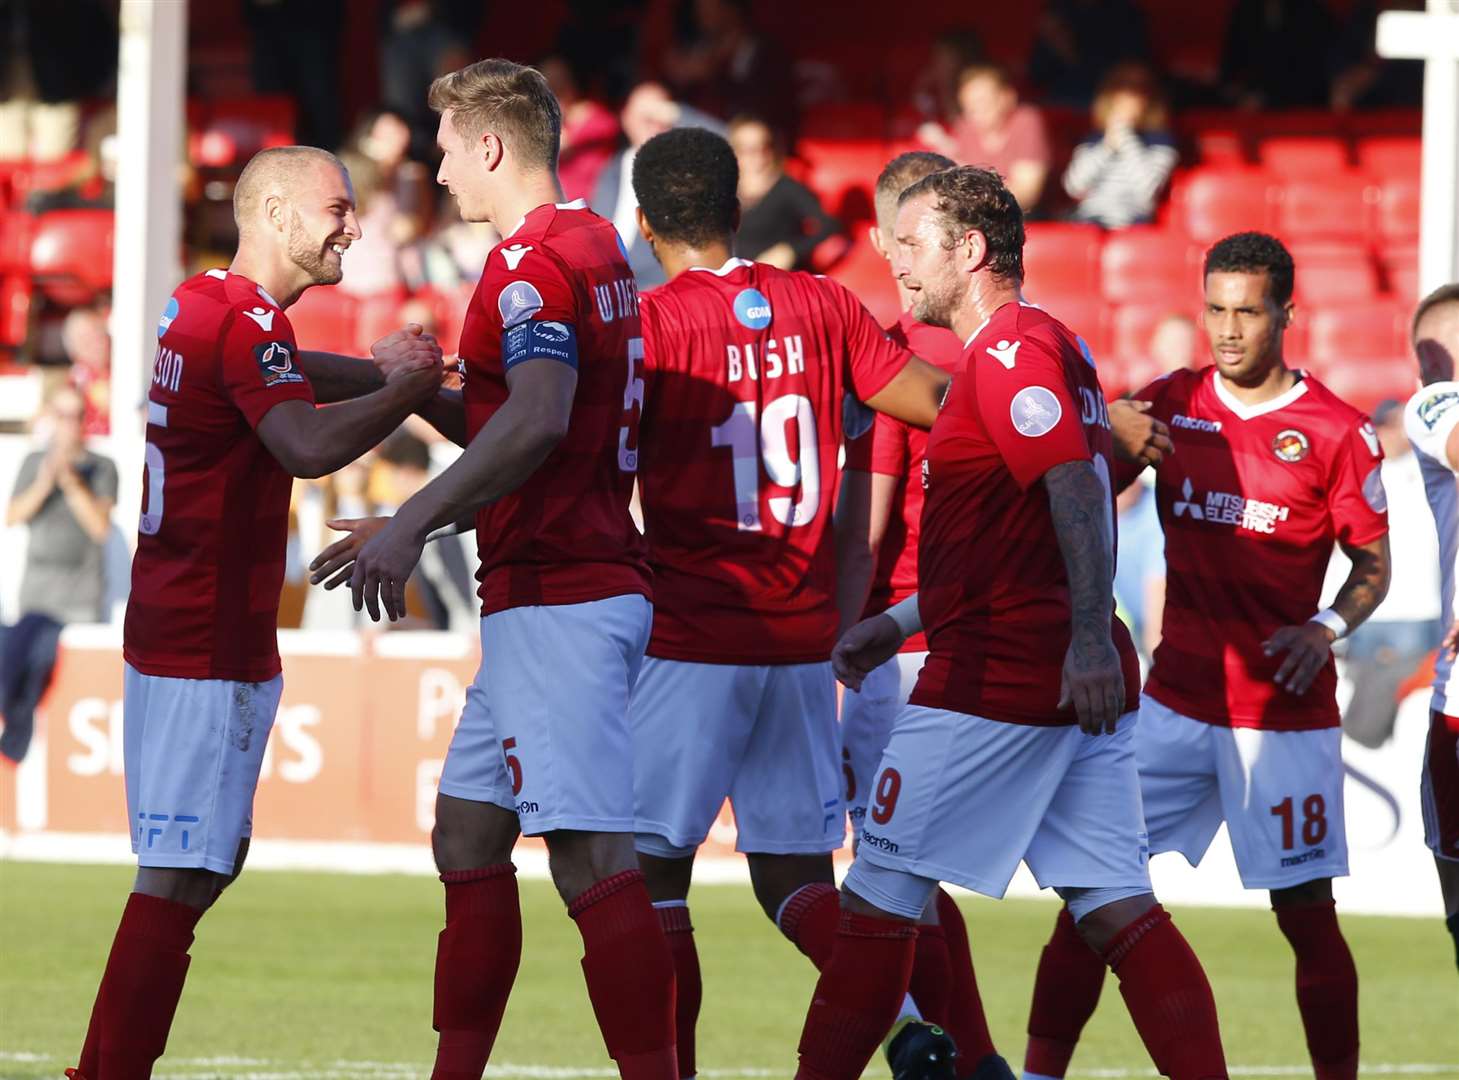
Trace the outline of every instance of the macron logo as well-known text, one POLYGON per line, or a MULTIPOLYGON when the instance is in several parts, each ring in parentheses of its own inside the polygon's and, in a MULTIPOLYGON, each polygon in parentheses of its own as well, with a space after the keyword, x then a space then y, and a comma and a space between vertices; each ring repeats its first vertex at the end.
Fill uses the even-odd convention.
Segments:
POLYGON ((518 243, 502 249, 501 253, 510 271, 515 271, 522 260, 532 249, 531 245, 518 243))
POLYGON ((1008 370, 1012 370, 1015 365, 1016 354, 1021 345, 1021 341, 1013 341, 1001 340, 994 346, 989 346, 986 351, 1008 370))
POLYGON ((250 310, 246 310, 242 313, 253 321, 266 333, 272 333, 272 324, 276 311, 265 309, 261 307, 256 307, 250 310))
POLYGON ((1191 417, 1176 413, 1172 417, 1171 423, 1174 427, 1211 433, 1219 433, 1222 429, 1221 421, 1213 421, 1205 418, 1191 417))

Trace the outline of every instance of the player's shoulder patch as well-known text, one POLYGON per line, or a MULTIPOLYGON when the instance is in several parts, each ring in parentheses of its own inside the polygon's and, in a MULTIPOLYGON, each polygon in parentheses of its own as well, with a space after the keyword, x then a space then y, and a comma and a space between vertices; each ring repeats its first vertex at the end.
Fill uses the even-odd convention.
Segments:
POLYGON ((530 282, 524 279, 517 279, 504 286, 498 295, 497 306, 505 328, 509 328, 529 319, 543 307, 543 299, 537 288, 530 282))
POLYGON ((1010 419, 1016 431, 1021 435, 1032 438, 1042 436, 1053 430, 1062 417, 1062 406, 1057 395, 1051 389, 1038 385, 1029 385, 1015 394, 1010 404, 1010 419))
POLYGON ((294 365, 294 347, 285 341, 273 340, 256 344, 253 348, 254 358, 266 387, 305 382, 305 377, 294 365))

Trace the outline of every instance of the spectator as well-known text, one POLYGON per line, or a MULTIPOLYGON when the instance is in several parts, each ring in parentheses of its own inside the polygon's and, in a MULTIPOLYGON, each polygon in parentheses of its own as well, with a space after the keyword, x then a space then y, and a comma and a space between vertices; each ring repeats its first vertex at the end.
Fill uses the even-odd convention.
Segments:
POLYGON ((354 190, 361 236, 348 246, 342 256, 343 277, 338 286, 340 290, 354 296, 375 296, 403 291, 405 282, 401 266, 401 252, 414 238, 415 225, 409 216, 399 213, 396 198, 383 182, 383 174, 374 161, 355 151, 343 151, 339 157, 348 170, 354 190))
POLYGON ((394 198, 398 213, 409 216, 421 230, 430 216, 430 203, 435 190, 434 179, 429 169, 411 156, 411 130, 405 117, 393 110, 381 109, 368 113, 356 129, 349 148, 368 158, 379 172, 381 185, 394 198))
POLYGON ((117 472, 111 460, 86 450, 84 436, 85 403, 75 388, 62 384, 50 397, 36 430, 44 439, 44 447, 28 455, 21 464, 5 518, 7 526, 28 525, 29 537, 19 596, 20 621, 5 632, 0 652, 0 711, 6 726, 0 738, 0 752, 15 762, 23 758, 32 736, 34 710, 48 686, 62 626, 72 622, 94 623, 106 620, 103 551, 117 494, 117 472))
POLYGON ((958 100, 959 76, 967 67, 983 62, 984 56, 981 38, 974 30, 953 30, 942 32, 934 39, 927 63, 923 65, 912 88, 912 104, 921 121, 943 125, 955 124, 959 111, 958 100))
POLYGON ((1020 103, 1018 93, 1006 71, 996 65, 980 64, 965 69, 958 79, 958 99, 960 114, 951 133, 935 122, 921 125, 917 136, 933 149, 963 164, 990 167, 999 174, 1026 213, 1034 208, 1042 196, 1052 158, 1043 121, 1036 107, 1020 103))
POLYGON ((1149 48, 1145 13, 1133 0, 1050 0, 1039 21, 1037 36, 1029 59, 1029 77, 1043 92, 1046 103, 1087 109, 1103 77, 1119 64, 1148 60, 1149 48))
POLYGON ((387 107, 405 118, 410 127, 412 156, 420 160, 430 160, 434 155, 438 119, 427 103, 430 84, 438 76, 463 66, 471 60, 467 44, 441 16, 432 0, 397 0, 382 6, 383 22, 380 53, 381 96, 387 107))
POLYGON ((729 139, 739 165, 738 191, 742 217, 734 248, 738 256, 789 270, 805 268, 812 253, 821 242, 842 232, 841 224, 825 212, 813 191, 784 173, 783 158, 773 133, 765 123, 753 117, 739 117, 730 123, 729 139))
MULTIPOLYGON (((1380 57, 1376 50, 1376 23, 1380 8, 1376 0, 1360 0, 1348 10, 1338 33, 1335 62, 1335 72, 1330 91, 1330 107, 1339 113, 1361 108, 1403 107, 1416 108, 1422 104, 1424 63, 1415 59, 1399 60, 1380 57)), ((1383 9, 1423 10, 1423 0, 1389 0, 1381 5, 1383 9)))
POLYGON ((637 202, 631 183, 632 165, 638 149, 653 136, 676 127, 695 126, 724 133, 724 126, 711 116, 674 101, 661 84, 646 81, 633 89, 625 102, 620 116, 627 145, 601 170, 590 201, 592 209, 613 222, 628 252, 628 261, 641 290, 664 282, 664 273, 638 230, 636 215, 637 202))
POLYGON ((1334 20, 1323 0, 1236 0, 1228 24, 1221 62, 1220 81, 1230 99, 1247 109, 1326 108, 1329 101, 1329 64, 1336 43, 1334 20))
POLYGON ((538 65, 563 110, 558 169, 558 175, 566 198, 572 200, 590 197, 600 172, 614 156, 619 134, 618 120, 605 106, 583 94, 575 68, 563 56, 549 56, 538 65))
POLYGON ((690 31, 681 42, 666 52, 662 60, 663 75, 679 96, 704 111, 721 118, 744 114, 762 116, 772 127, 793 137, 796 130, 796 95, 791 76, 792 62, 772 41, 757 33, 751 25, 749 0, 693 0, 690 31))
MULTIPOLYGON (((1439 552, 1420 467, 1404 431, 1403 405, 1388 399, 1373 412, 1373 425, 1385 455, 1380 471, 1387 498, 1392 554, 1392 580, 1385 600, 1345 641, 1345 677, 1354 690, 1342 717, 1344 732, 1367 748, 1380 747, 1392 734, 1399 704, 1398 693, 1441 639, 1440 611, 1439 552)), ((1333 589, 1345 579, 1349 562, 1338 550, 1327 578, 1333 589)))
POLYGON ((1076 147, 1063 179, 1066 192, 1079 202, 1072 217, 1113 230, 1153 220, 1157 197, 1165 185, 1179 156, 1174 140, 1165 132, 1165 111, 1148 68, 1132 66, 1114 71, 1102 84, 1093 106, 1093 120, 1097 130, 1076 147))
POLYGON ((298 125, 296 135, 298 143, 331 148, 340 144, 343 132, 339 103, 341 82, 339 60, 346 17, 344 0, 243 0, 244 19, 252 31, 252 66, 254 89, 261 93, 289 94, 297 103, 298 125))
POLYGON ((29 159, 52 162, 63 157, 77 146, 83 100, 106 96, 112 89, 118 54, 117 4, 103 0, 66 0, 41 4, 30 0, 3 0, 0 4, 0 160, 29 159))
POLYGON ((109 309, 103 305, 73 308, 63 320, 61 338, 63 351, 70 363, 69 383, 81 396, 85 404, 84 435, 108 435, 111 403, 111 341, 109 329, 109 309))

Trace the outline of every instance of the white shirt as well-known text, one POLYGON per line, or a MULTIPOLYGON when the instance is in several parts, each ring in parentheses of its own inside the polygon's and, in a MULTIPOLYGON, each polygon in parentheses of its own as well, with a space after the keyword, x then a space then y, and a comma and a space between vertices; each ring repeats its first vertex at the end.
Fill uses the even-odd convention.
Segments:
MULTIPOLYGON (((1441 622, 1446 631, 1453 621, 1456 578, 1456 561, 1459 557, 1459 479, 1449 464, 1445 450, 1448 437, 1459 423, 1459 382, 1439 382, 1424 387, 1407 404, 1404 417, 1405 429, 1419 462, 1427 498, 1436 526, 1439 551, 1441 622)), ((1440 652, 1437 662, 1432 706, 1435 711, 1447 712, 1446 705, 1452 697, 1459 708, 1459 684, 1455 680, 1455 665, 1440 652)))

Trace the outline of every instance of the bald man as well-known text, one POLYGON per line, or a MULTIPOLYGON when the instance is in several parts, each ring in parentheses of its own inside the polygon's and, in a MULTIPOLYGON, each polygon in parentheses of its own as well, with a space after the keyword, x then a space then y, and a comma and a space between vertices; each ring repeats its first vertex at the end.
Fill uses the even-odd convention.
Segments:
POLYGON ((246 168, 234 193, 240 245, 228 270, 211 269, 180 284, 163 311, 149 397, 142 509, 124 632, 124 753, 128 819, 139 867, 101 982, 78 1067, 66 1076, 88 1080, 141 1080, 162 1052, 184 986, 194 926, 242 869, 250 841, 253 797, 282 686, 276 633, 293 477, 318 477, 342 467, 373 446, 439 391, 443 369, 440 347, 416 326, 377 342, 375 362, 299 352, 285 311, 308 287, 340 281, 340 254, 361 235, 348 174, 333 156, 312 148, 292 147, 262 151, 246 168), (354 397, 345 403, 317 409, 316 403, 354 397))

